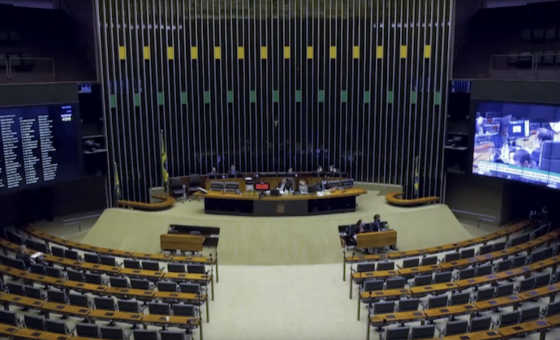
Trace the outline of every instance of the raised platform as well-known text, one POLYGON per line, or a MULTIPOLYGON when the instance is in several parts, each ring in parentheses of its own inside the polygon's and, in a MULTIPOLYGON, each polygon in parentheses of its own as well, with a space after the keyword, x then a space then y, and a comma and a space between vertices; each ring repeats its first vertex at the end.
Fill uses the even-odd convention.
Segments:
POLYGON ((392 228, 398 231, 398 247, 402 250, 422 248, 460 241, 471 237, 445 205, 434 205, 410 208, 391 207, 376 191, 358 198, 359 205, 356 212, 324 216, 290 217, 249 217, 205 215, 203 202, 194 202, 177 203, 171 209, 157 212, 148 212, 120 209, 107 209, 82 242, 93 245, 132 251, 159 252, 159 235, 166 233, 169 225, 174 224, 220 227, 220 242, 218 248, 218 254, 221 264, 242 265, 287 265, 340 263, 342 259, 338 229, 338 225, 354 223, 359 219, 367 221, 372 220, 374 214, 380 214, 383 220, 387 220, 392 228))

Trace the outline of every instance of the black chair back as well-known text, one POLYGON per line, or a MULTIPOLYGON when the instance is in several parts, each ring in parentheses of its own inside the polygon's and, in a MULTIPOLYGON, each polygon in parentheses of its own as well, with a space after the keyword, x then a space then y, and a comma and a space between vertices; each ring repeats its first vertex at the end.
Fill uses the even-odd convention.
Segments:
POLYGON ((53 302, 63 304, 67 304, 68 302, 67 296, 65 292, 56 290, 49 289, 48 291, 47 289, 47 297, 49 302, 53 302))
POLYGON ((500 297, 513 294, 514 287, 513 283, 508 283, 506 284, 501 284, 496 287, 495 293, 495 297, 500 297))
POLYGON ((408 340, 410 331, 409 327, 397 327, 395 328, 389 328, 385 330, 385 340, 408 340))
POLYGON ((452 272, 439 272, 435 274, 434 278, 434 282, 435 284, 440 283, 450 282, 452 278, 452 272))
POLYGON ((159 271, 160 269, 159 264, 158 262, 148 261, 142 261, 142 269, 146 270, 159 271))
POLYGON ((95 338, 99 338, 101 336, 100 331, 99 325, 88 323, 77 323, 76 325, 76 329, 78 336, 83 337, 95 338))
POLYGON ((168 303, 150 302, 148 305, 149 314, 160 315, 170 315, 171 309, 169 304, 168 303))
POLYGON ((467 248, 469 249, 464 249, 460 251, 460 253, 461 259, 470 258, 470 257, 474 257, 475 251, 475 249, 473 248, 467 248))
POLYGON ((407 259, 403 260, 403 264, 402 268, 410 268, 419 266, 420 260, 419 258, 410 258, 412 259, 407 259))
POLYGON ((377 270, 380 271, 385 271, 394 270, 395 264, 393 261, 388 261, 390 262, 379 262, 377 266, 377 270))
POLYGON ((419 275, 414 278, 414 286, 419 287, 417 286, 421 286, 430 285, 432 282, 432 274, 427 274, 423 275, 419 275))
POLYGON ((134 269, 142 269, 140 262, 136 260, 126 259, 124 259, 123 262, 125 268, 134 269))
POLYGON ((26 327, 26 328, 35 330, 44 331, 45 329, 45 317, 26 314, 25 316, 24 314, 24 320, 26 327))
POLYGON ((421 339, 433 338, 434 336, 435 329, 435 325, 425 325, 421 326, 416 326, 412 327, 410 339, 412 340, 421 339))
POLYGON ((144 279, 130 279, 130 287, 134 289, 150 290, 151 288, 150 283, 148 280, 144 279))
POLYGON ((467 293, 460 293, 452 294, 451 296, 450 305, 453 306, 465 304, 468 304, 470 299, 470 293, 466 292, 467 293))
POLYGON ((54 333, 62 334, 66 335, 70 333, 66 323, 62 321, 58 320, 45 319, 45 325, 46 331, 54 333))
POLYGON ((427 302, 428 309, 443 307, 447 306, 448 298, 448 296, 444 294, 437 296, 428 298, 428 304, 427 302))
POLYGON ((396 277, 394 278, 389 278, 386 282, 386 289, 399 289, 404 288, 406 283, 406 279, 401 277, 396 277))
POLYGON ((418 298, 413 298, 409 299, 402 299, 398 301, 398 311, 400 312, 404 312, 417 311, 419 307, 420 301, 418 298))
POLYGON ((395 302, 379 302, 373 304, 373 314, 382 314, 393 313, 395 310, 395 302))
POLYGON ((134 313, 140 313, 140 306, 138 302, 139 301, 122 300, 118 300, 117 302, 119 310, 120 311, 134 313))
POLYGON ((157 283, 157 287, 158 291, 175 292, 177 292, 178 288, 176 283, 171 281, 160 281, 158 282, 157 283))
POLYGON ((185 266, 183 263, 169 263, 167 266, 167 268, 168 272, 183 273, 187 272, 186 271, 185 266))
POLYGON ((179 287, 180 292, 185 293, 200 294, 201 292, 201 288, 200 284, 194 283, 181 283, 180 282, 179 287))
POLYGON ((368 272, 375 271, 375 263, 359 263, 357 266, 357 267, 356 271, 361 273, 362 272, 368 272))
MULTIPOLYGON (((159 340, 158 333, 156 330, 149 330, 135 329, 133 332, 134 340, 159 340)), ((184 333, 186 332, 181 332, 184 333)))
POLYGON ((90 263, 96 263, 96 264, 100 262, 99 255, 97 254, 89 253, 85 252, 87 253, 84 253, 84 261, 90 263))
POLYGON ((197 317, 196 308, 194 305, 190 304, 174 304, 173 307, 173 315, 183 316, 192 317, 197 317))
POLYGON ((451 321, 447 322, 444 333, 447 337, 448 336, 459 334, 467 333, 468 325, 468 321, 466 320, 457 320, 455 321, 451 321))
POLYGON ((367 292, 372 291, 384 290, 383 289, 384 285, 384 281, 382 280, 367 280, 369 281, 365 281, 363 285, 363 291, 367 292))
POLYGON ((128 288, 129 286, 129 284, 127 278, 119 277, 110 277, 110 283, 111 287, 128 288))
POLYGON ((421 262, 421 264, 422 266, 433 265, 437 264, 438 258, 437 256, 430 256, 428 257, 424 257, 421 262))
POLYGON ((204 274, 206 273, 206 269, 204 265, 200 264, 188 264, 186 267, 188 273, 200 274, 204 274))
POLYGON ((116 310, 115 305, 113 298, 105 297, 94 297, 94 304, 96 309, 114 311, 116 310))
POLYGON ((480 317, 474 317, 471 321, 470 328, 470 332, 474 332, 481 331, 489 330, 492 322, 492 318, 489 316, 482 316, 480 317))
POLYGON ((70 305, 78 306, 88 308, 90 307, 90 303, 88 298, 87 295, 85 295, 70 293, 68 296, 70 305))

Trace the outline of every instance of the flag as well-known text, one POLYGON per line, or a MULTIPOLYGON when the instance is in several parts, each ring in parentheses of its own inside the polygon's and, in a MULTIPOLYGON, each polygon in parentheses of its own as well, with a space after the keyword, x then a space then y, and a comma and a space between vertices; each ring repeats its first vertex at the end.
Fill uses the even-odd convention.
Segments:
POLYGON ((419 168, 418 170, 419 164, 419 159, 418 157, 415 161, 415 165, 414 184, 414 194, 415 198, 418 198, 419 196, 419 168))
POLYGON ((169 177, 168 172, 167 156, 164 138, 163 129, 160 133, 161 155, 162 177, 163 185, 165 192, 167 192, 168 182, 169 177))
POLYGON ((114 182, 115 194, 116 200, 120 200, 121 198, 121 190, 120 181, 118 173, 118 168, 116 163, 114 163, 114 182))

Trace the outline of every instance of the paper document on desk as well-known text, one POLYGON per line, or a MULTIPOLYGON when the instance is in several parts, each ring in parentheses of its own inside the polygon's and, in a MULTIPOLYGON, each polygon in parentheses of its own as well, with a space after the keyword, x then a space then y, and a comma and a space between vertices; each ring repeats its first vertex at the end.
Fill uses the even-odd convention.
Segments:
POLYGON ((325 195, 323 192, 317 192, 316 194, 318 194, 316 195, 321 197, 325 195))

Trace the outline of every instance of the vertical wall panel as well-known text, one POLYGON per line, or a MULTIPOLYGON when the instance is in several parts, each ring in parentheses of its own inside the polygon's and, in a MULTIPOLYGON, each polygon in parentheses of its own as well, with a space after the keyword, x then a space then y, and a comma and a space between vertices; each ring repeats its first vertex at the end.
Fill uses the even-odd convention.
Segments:
POLYGON ((443 141, 446 123, 446 98, 450 62, 452 0, 291 0, 276 2, 265 0, 97 0, 96 5, 98 21, 99 53, 111 163, 118 163, 124 199, 147 201, 150 187, 161 185, 159 134, 163 129, 167 145, 168 167, 171 176, 208 172, 213 167, 225 172, 233 163, 242 171, 284 171, 290 166, 296 171, 310 171, 320 165, 326 168, 331 164, 347 172, 358 181, 412 185, 415 157, 420 162, 421 195, 440 195, 443 181, 443 141))

